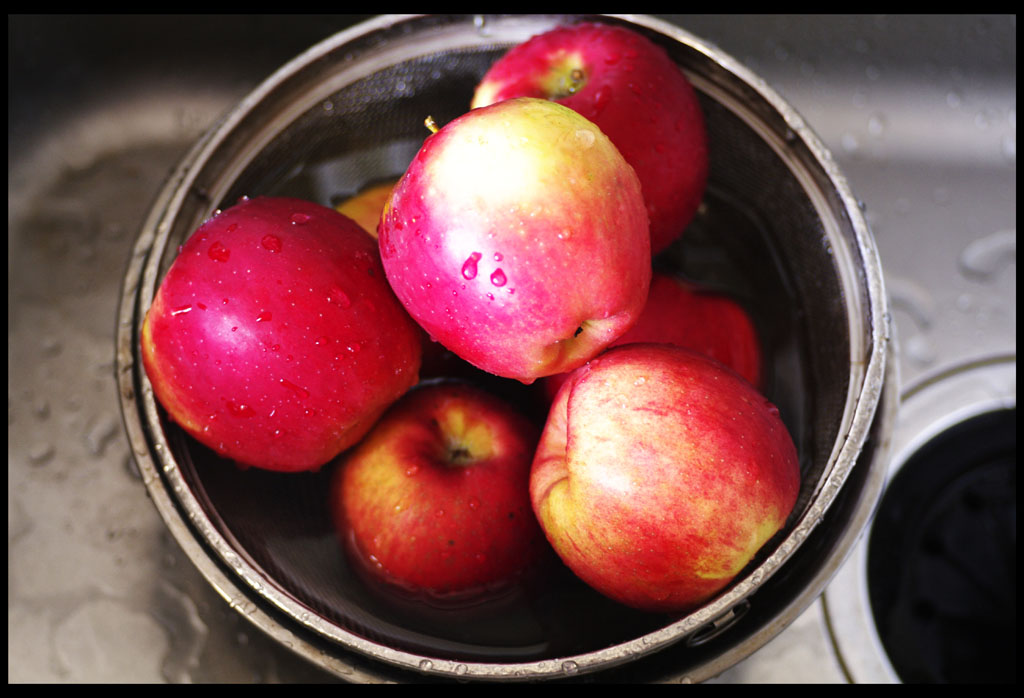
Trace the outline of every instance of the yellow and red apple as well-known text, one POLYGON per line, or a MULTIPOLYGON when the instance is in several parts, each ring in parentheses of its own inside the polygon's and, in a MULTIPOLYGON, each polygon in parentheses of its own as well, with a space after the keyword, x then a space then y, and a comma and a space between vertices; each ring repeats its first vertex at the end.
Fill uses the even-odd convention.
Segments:
MULTIPOLYGON (((652 277, 647 304, 637 323, 610 346, 647 342, 672 344, 693 350, 715 359, 734 370, 756 387, 761 388, 762 356, 760 339, 752 318, 740 304, 725 293, 710 290, 690 281, 662 272, 655 272, 652 277)), ((549 400, 553 400, 568 373, 543 378, 543 389, 549 400)))
POLYGON ((465 382, 443 381, 423 384, 406 394, 382 418, 362 442, 346 454, 332 480, 331 506, 337 530, 355 564, 381 582, 405 591, 443 597, 474 595, 513 581, 548 548, 531 508, 529 497, 529 472, 540 429, 506 402, 465 382))
POLYGON ((526 383, 580 366, 634 325, 646 301, 651 272, 648 220, 637 175, 599 128, 573 110, 546 100, 523 97, 472 110, 430 135, 392 192, 381 218, 378 243, 389 282, 408 312, 432 337, 466 361, 487 372, 526 383))
POLYGON ((530 482, 532 504, 546 536, 567 566, 587 584, 612 599, 643 611, 676 612, 693 609, 724 589, 784 525, 795 504, 801 482, 797 452, 777 409, 745 380, 716 361, 686 349, 666 344, 632 344, 612 348, 573 373, 555 398, 537 449, 530 482))
POLYGON ((386 181, 374 184, 362 190, 338 204, 334 209, 353 220, 362 228, 373 237, 377 238, 377 230, 383 208, 390 195, 396 181, 386 181))
POLYGON ((141 334, 142 358, 156 397, 171 418, 203 445, 242 464, 280 471, 317 469, 364 435, 383 411, 417 382, 421 356, 421 335, 388 286, 373 239, 351 220, 328 207, 297 199, 262 197, 244 200, 207 220, 187 239, 160 285, 145 318, 141 334))
POLYGON ((623 27, 593 23, 557 27, 513 47, 490 68, 477 87, 470 106, 480 107, 513 97, 532 97, 554 100, 577 111, 600 128, 634 168, 640 180, 650 219, 651 251, 656 254, 680 236, 693 217, 704 195, 708 169, 708 148, 703 116, 695 91, 685 75, 661 47, 635 31, 623 27))

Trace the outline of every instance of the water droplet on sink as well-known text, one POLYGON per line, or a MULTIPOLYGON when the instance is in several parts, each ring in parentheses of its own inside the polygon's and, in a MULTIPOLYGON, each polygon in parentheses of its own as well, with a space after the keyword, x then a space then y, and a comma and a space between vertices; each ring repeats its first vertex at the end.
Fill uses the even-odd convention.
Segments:
POLYGON ((55 449, 53 445, 48 443, 40 443, 31 447, 29 451, 29 459, 31 464, 36 465, 43 465, 52 459, 55 453, 55 449))
POLYGON ((875 137, 881 136, 884 132, 886 128, 886 120, 884 116, 880 114, 874 114, 869 118, 867 128, 869 134, 875 137))
POLYGON ((479 252, 473 252, 466 260, 462 266, 461 273, 464 278, 468 280, 472 280, 477 276, 478 270, 478 263, 482 256, 479 252))
POLYGON ((1016 234, 1015 230, 1002 230, 987 236, 978 239, 969 244, 962 252, 959 259, 960 270, 966 275, 976 278, 988 278, 994 276, 1001 268, 1016 260, 1016 234))

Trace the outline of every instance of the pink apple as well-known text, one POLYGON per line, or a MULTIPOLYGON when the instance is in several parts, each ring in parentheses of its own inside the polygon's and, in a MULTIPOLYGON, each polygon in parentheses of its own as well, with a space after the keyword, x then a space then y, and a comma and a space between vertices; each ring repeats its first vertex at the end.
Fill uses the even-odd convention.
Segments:
POLYGON ((680 347, 664 344, 632 344, 612 348, 573 373, 556 397, 535 456, 530 483, 532 504, 548 539, 570 569, 593 588, 619 602, 642 610, 674 612, 692 609, 722 590, 785 523, 799 495, 800 475, 796 449, 776 409, 745 380, 716 361, 680 347))
POLYGON ((394 187, 395 181, 389 181, 372 185, 340 203, 335 208, 339 212, 355 221, 362 228, 373 237, 377 238, 377 230, 382 210, 394 187))
POLYGON ((379 225, 379 245, 388 280, 406 309, 434 339, 481 370, 526 383, 580 366, 633 325, 646 301, 651 271, 647 215, 635 173, 600 130, 576 112, 549 101, 524 97, 469 111, 429 136, 392 193, 379 225))
POLYGON ((396 403, 358 446, 345 455, 332 482, 332 509, 339 534, 355 563, 374 578, 405 591, 441 596, 477 594, 517 579, 548 548, 531 508, 528 491, 530 466, 540 430, 507 403, 465 382, 423 383, 396 403))
MULTIPOLYGON (((644 342, 667 343, 691 349, 717 360, 733 369, 756 387, 761 387, 761 346, 757 331, 751 318, 744 308, 726 294, 708 290, 695 283, 662 272, 655 272, 652 278, 647 304, 636 325, 610 346, 644 342)), ((560 374, 543 379, 545 394, 552 400, 568 374, 560 374)))
POLYGON ((513 97, 534 97, 550 99, 570 107, 597 125, 612 141, 635 170, 641 183, 649 215, 652 254, 661 251, 681 235, 695 214, 704 194, 708 169, 708 151, 703 117, 695 92, 684 74, 662 49, 647 38, 627 28, 593 23, 583 23, 550 30, 514 47, 491 67, 476 89, 471 105, 475 108, 513 97))
POLYGON ((348 218, 327 207, 301 200, 281 198, 252 198, 214 215, 187 240, 157 291, 142 328, 143 362, 156 396, 169 415, 193 437, 221 455, 247 465, 282 471, 297 471, 317 468, 357 441, 387 407, 417 381, 421 352, 421 335, 388 286, 373 239, 348 218))

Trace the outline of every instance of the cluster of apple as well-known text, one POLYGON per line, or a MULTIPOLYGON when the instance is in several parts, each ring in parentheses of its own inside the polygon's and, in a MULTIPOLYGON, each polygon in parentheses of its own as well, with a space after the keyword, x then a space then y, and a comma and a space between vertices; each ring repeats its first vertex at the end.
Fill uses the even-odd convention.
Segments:
POLYGON ((694 607, 722 589, 784 524, 800 489, 796 450, 778 412, 760 392, 760 350, 752 322, 733 301, 653 270, 652 258, 680 235, 697 211, 708 172, 703 116, 690 83, 663 50, 633 31, 595 23, 554 29, 513 48, 483 76, 467 113, 430 134, 402 178, 334 209, 298 199, 261 197, 243 200, 209 219, 185 242, 158 290, 142 328, 143 361, 156 396, 171 417, 200 443, 239 463, 288 473, 316 469, 334 460, 331 502, 340 534, 357 563, 387 583, 436 594, 467 593, 512 580, 550 547, 582 580, 611 598, 641 610, 676 611, 694 607), (543 387, 549 409, 542 425, 478 384, 449 379, 422 380, 422 369, 437 346, 497 379, 543 387))

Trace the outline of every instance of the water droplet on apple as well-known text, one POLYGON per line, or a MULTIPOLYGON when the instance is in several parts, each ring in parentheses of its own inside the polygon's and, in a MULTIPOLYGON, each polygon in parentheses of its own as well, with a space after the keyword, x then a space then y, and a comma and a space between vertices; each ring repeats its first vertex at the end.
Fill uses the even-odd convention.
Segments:
POLYGON ((575 135, 577 143, 582 149, 587 149, 591 147, 597 139, 594 132, 589 129, 578 129, 575 135))
POLYGON ((307 214, 298 212, 292 214, 290 218, 291 223, 297 225, 301 225, 307 223, 311 218, 311 216, 307 214))
POLYGON ((333 284, 328 291, 328 301, 342 308, 346 309, 351 306, 351 300, 341 288, 333 284))
POLYGON ((175 316, 188 313, 192 310, 192 305, 186 305, 171 310, 171 316, 175 316))
POLYGON ((272 313, 269 311, 262 311, 257 315, 256 322, 268 322, 272 320, 272 313))
POLYGON ((218 241, 213 243, 208 250, 208 255, 210 259, 219 262, 227 262, 230 255, 230 251, 223 244, 218 241))
POLYGON ((507 282, 507 278, 503 271, 499 268, 494 271, 490 276, 490 280, 493 285, 497 287, 503 287, 507 282))
POLYGON ((290 390, 303 399, 308 398, 310 395, 309 391, 302 387, 286 379, 282 378, 278 380, 282 386, 290 390))
POLYGON ((463 277, 468 280, 472 280, 477 276, 478 270, 478 263, 482 256, 479 252, 473 252, 466 260, 463 265, 461 271, 463 277))
POLYGON ((227 401, 226 406, 229 412, 236 417, 250 418, 256 415, 253 409, 247 405, 237 403, 233 401, 227 401))
POLYGON ((473 497, 469 500, 468 505, 470 509, 475 510, 479 509, 481 503, 479 499, 475 497, 473 497))
POLYGON ((282 242, 280 238, 274 235, 268 234, 261 239, 261 246, 274 253, 280 252, 282 248, 282 242))
POLYGON ((494 261, 499 262, 503 260, 503 255, 499 252, 495 252, 493 256, 494 261))
POLYGON ((415 476, 419 470, 419 466, 416 464, 410 464, 405 471, 405 476, 415 476))

